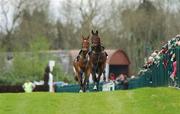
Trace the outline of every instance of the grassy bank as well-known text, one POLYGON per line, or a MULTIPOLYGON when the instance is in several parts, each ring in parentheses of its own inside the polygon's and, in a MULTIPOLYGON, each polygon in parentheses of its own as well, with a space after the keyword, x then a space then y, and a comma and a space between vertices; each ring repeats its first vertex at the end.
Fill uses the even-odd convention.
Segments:
POLYGON ((125 91, 104 92, 90 93, 37 93, 33 93, 27 94, 23 93, 15 94, 7 93, 9 94, 0 94, 0 114, 180 114, 180 91, 172 88, 142 88, 140 89, 131 90, 125 91))

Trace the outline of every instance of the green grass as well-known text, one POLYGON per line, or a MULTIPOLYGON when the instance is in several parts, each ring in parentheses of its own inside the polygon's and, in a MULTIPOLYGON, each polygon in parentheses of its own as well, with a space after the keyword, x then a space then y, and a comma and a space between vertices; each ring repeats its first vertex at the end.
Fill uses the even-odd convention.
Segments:
POLYGON ((180 91, 172 88, 140 88, 142 89, 137 89, 125 91, 104 92, 90 93, 28 93, 24 93, 14 94, 10 93, 6 94, 0 94, 0 114, 180 114, 180 91))

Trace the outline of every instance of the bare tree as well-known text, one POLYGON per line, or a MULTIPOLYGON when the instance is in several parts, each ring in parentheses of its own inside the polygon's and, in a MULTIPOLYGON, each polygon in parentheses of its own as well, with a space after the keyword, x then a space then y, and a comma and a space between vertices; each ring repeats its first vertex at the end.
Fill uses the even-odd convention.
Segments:
POLYGON ((20 21, 20 17, 22 16, 22 12, 24 5, 25 1, 24 0, 10 1, 5 0, 1 0, 0 6, 1 10, 1 15, 3 19, 3 24, 2 22, 0 26, 2 30, 2 32, 3 30, 5 34, 3 39, 2 40, 3 44, 7 46, 8 51, 12 51, 11 42, 12 44, 11 38, 12 40, 12 34, 16 27, 20 21), (13 12, 13 13, 11 16, 10 14, 13 12))
MULTIPOLYGON (((66 0, 62 2, 61 3, 62 7, 61 8, 59 11, 62 17, 60 20, 61 24, 62 23, 61 27, 63 24, 62 30, 59 29, 60 27, 58 27, 58 32, 59 31, 61 31, 61 38, 63 39, 67 39, 63 41, 71 42, 71 43, 65 44, 66 48, 78 48, 80 43, 80 39, 81 35, 89 35, 91 30, 94 29, 98 29, 100 30, 102 26, 103 19, 105 19, 105 12, 102 11, 105 9, 105 3, 107 6, 107 3, 101 0, 97 1, 98 0, 87 0, 89 1, 80 0, 74 1, 76 0, 66 0), (72 43, 76 45, 68 45, 72 43)), ((62 45, 64 45, 63 43, 62 45)))
POLYGON ((32 14, 34 10, 40 10, 38 11, 45 10, 46 8, 46 12, 48 12, 48 8, 49 0, 46 0, 46 2, 41 0, 7 0, 1 0, 0 5, 0 9, 1 13, 0 14, 2 18, 1 18, 3 21, 3 23, 0 23, 0 28, 2 31, 4 35, 1 41, 2 42, 1 45, 2 48, 6 48, 7 51, 13 51, 13 42, 15 35, 13 35, 15 31, 21 23, 22 21, 23 15, 25 11, 25 10, 29 12, 32 14), (43 4, 48 3, 45 5, 43 4))

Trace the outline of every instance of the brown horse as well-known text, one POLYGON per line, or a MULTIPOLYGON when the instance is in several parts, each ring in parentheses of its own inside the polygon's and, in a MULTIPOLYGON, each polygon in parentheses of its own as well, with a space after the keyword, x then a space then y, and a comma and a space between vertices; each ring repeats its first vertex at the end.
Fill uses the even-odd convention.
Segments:
POLYGON ((104 82, 105 80, 105 69, 107 57, 107 53, 104 51, 104 47, 101 45, 100 38, 98 35, 98 31, 97 30, 95 34, 92 30, 92 35, 91 39, 92 43, 91 51, 89 53, 89 60, 90 70, 93 78, 94 84, 94 88, 92 89, 98 90, 99 88, 99 83, 101 75, 104 74, 104 82), (95 75, 98 74, 98 76, 95 75))
POLYGON ((73 67, 75 74, 75 76, 76 82, 77 80, 80 86, 80 92, 85 92, 86 90, 87 89, 88 89, 89 80, 90 70, 88 67, 89 65, 87 64, 89 64, 88 60, 89 44, 89 36, 86 38, 85 39, 82 35, 82 48, 79 53, 77 57, 73 62, 73 67))

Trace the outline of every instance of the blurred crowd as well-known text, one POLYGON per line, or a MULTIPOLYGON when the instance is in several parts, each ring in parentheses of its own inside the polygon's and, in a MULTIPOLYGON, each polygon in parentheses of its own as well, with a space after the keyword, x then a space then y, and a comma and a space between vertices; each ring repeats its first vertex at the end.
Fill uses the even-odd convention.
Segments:
POLYGON ((166 69, 168 70, 168 75, 172 82, 174 83, 173 86, 177 86, 176 85, 175 79, 177 78, 176 76, 177 72, 176 55, 175 50, 177 46, 180 46, 180 35, 175 35, 177 36, 171 39, 165 44, 162 46, 161 50, 154 50, 151 54, 146 60, 145 58, 145 62, 143 66, 143 69, 140 70, 138 74, 140 74, 145 72, 149 69, 154 65, 160 65, 158 64, 162 63, 165 70, 166 69), (170 66, 170 68, 168 68, 166 67, 170 66))

